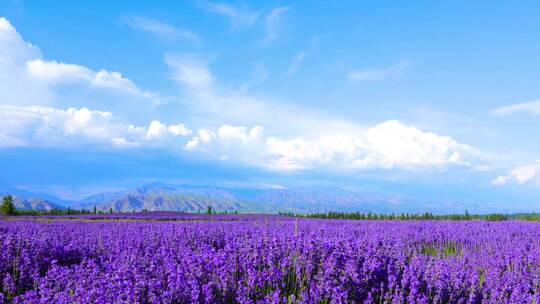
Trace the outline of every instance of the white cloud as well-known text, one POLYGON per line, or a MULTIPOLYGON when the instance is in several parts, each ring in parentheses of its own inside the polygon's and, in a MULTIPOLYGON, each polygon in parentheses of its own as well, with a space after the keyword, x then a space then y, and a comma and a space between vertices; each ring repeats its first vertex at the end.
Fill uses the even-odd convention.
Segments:
POLYGON ((95 73, 89 69, 85 67, 74 64, 58 63, 55 61, 46 62, 40 59, 36 59, 34 60, 30 60, 26 62, 26 67, 30 74, 38 78, 55 83, 57 83, 84 80, 91 81, 94 77, 95 73))
MULTIPOLYGON (((168 124, 154 119, 148 124, 131 124, 107 111, 91 110, 85 107, 19 106, 0 105, 0 138, 2 146, 46 146, 65 147, 92 144, 98 147, 146 147, 191 152, 206 158, 219 159, 277 170, 294 170, 319 168, 359 170, 370 168, 392 168, 411 169, 454 165, 465 166, 479 154, 476 150, 449 137, 424 131, 397 121, 387 121, 375 126, 364 126, 334 117, 328 113, 246 94, 245 90, 230 89, 220 84, 208 67, 214 58, 194 54, 165 56, 165 61, 171 68, 172 76, 182 87, 183 96, 178 100, 190 113, 189 119, 199 130, 195 134, 182 123, 168 124)), ((17 79, 7 85, 0 81, 0 89, 13 93, 18 81, 23 82, 22 90, 50 93, 54 97, 56 87, 76 84, 128 93, 134 96, 146 96, 152 94, 138 88, 133 82, 116 72, 98 71, 79 65, 45 60, 36 48, 25 43, 5 18, 0 24, 0 79, 17 79), (8 51, 1 46, 8 45, 8 51)), ((275 21, 287 8, 273 10, 275 21)), ((386 74, 391 75, 401 68, 394 67, 386 74)), ((255 77, 256 82, 267 77, 264 72, 262 77, 255 77)), ((18 97, 11 93, 8 98, 18 97)), ((0 94, 3 99, 7 94, 0 94)))
POLYGON ((184 147, 187 150, 193 150, 201 146, 199 145, 210 142, 215 136, 215 133, 205 129, 201 129, 199 130, 198 131, 198 135, 194 137, 189 141, 188 141, 184 147))
POLYGON ((187 54, 177 55, 167 54, 165 57, 165 62, 173 71, 173 79, 186 86, 193 89, 208 89, 212 84, 214 80, 214 76, 209 72, 208 65, 212 59, 196 54, 187 54))
MULTIPOLYGON (((0 133, 2 137, 17 139, 18 143, 14 146, 61 146, 64 144, 70 144, 74 141, 84 142, 88 140, 94 142, 106 142, 113 136, 120 133, 121 126, 114 122, 112 113, 101 111, 92 111, 86 108, 77 109, 71 108, 63 110, 47 107, 32 106, 26 107, 10 106, 0 105, 0 133)), ((5 146, 13 146, 9 142, 1 142, 5 146)))
MULTIPOLYGON (((160 98, 157 94, 142 90, 134 83, 117 72, 113 72, 105 70, 96 71, 84 66, 44 59, 38 48, 25 41, 11 24, 4 18, 0 18, 0 93, 0 103, 26 105, 49 105, 57 103, 59 99, 57 93, 60 86, 67 87, 77 91, 73 84, 83 84, 95 89, 111 92, 119 92, 158 103, 160 98)), ((79 90, 79 96, 89 96, 84 90, 79 90)))
POLYGON ((166 40, 170 40, 183 39, 198 43, 200 40, 199 35, 195 33, 184 29, 180 29, 168 24, 155 20, 138 16, 130 16, 125 18, 125 23, 134 29, 146 32, 166 40))
POLYGON ((259 17, 259 14, 248 9, 247 6, 243 5, 239 7, 234 7, 234 6, 222 3, 212 3, 203 1, 199 4, 202 8, 210 12, 224 16, 228 18, 233 26, 247 26, 251 25, 255 23, 259 17))
POLYGON ((168 126, 168 132, 176 136, 187 136, 191 134, 193 132, 187 128, 184 124, 178 124, 176 125, 172 125, 168 126))
POLYGON ((263 40, 263 44, 267 44, 273 41, 277 37, 281 21, 282 15, 290 9, 289 7, 278 7, 273 9, 266 15, 265 20, 266 37, 263 40))
POLYGON ((30 75, 26 72, 25 65, 26 61, 42 57, 41 53, 38 48, 25 41, 11 24, 4 18, 0 18, 0 103, 9 103, 28 104, 41 102, 42 103, 47 103, 54 99, 54 93, 46 84, 30 75))
POLYGON ((540 159, 534 163, 530 165, 526 165, 517 167, 511 170, 507 175, 503 175, 499 176, 492 181, 492 185, 499 186, 504 185, 512 181, 516 182, 519 184, 524 184, 532 181, 536 181, 540 180, 540 159))
POLYGON ((148 127, 148 129, 146 133, 147 138, 152 138, 159 137, 165 135, 168 131, 167 126, 156 120, 153 120, 148 127))
POLYGON ((412 126, 408 126, 398 121, 392 120, 380 124, 367 131, 365 148, 368 156, 354 163, 360 167, 369 167, 374 165, 386 168, 401 167, 399 168, 418 167, 425 167, 451 164, 464 165, 469 165, 462 157, 471 157, 478 153, 475 149, 467 145, 461 144, 447 136, 443 136, 430 132, 426 132, 412 126))
POLYGON ((391 67, 380 69, 370 69, 350 71, 347 75, 347 78, 352 81, 369 82, 380 81, 388 78, 395 77, 400 77, 401 75, 411 64, 410 62, 401 62, 391 67))
POLYGON ((320 168, 357 170, 368 169, 387 169, 396 168, 408 170, 414 170, 420 168, 453 166, 469 166, 467 159, 474 159, 480 153, 468 145, 461 144, 448 137, 420 130, 397 121, 388 121, 368 129, 366 133, 347 136, 327 133, 311 139, 301 137, 287 138, 272 136, 266 136, 262 127, 258 126, 251 129, 226 125, 220 127, 217 131, 205 130, 199 130, 199 135, 192 138, 185 146, 185 150, 204 152, 218 159, 224 155, 229 159, 234 160, 275 170, 294 170, 320 168))
POLYGON ((531 101, 529 102, 515 104, 507 106, 500 107, 490 112, 494 115, 501 116, 511 115, 509 114, 511 114, 523 112, 532 114, 536 115, 540 115, 540 101, 531 101))
POLYGON ((126 139, 127 138, 121 137, 114 137, 116 138, 112 138, 111 141, 112 145, 119 148, 130 148, 139 147, 140 145, 140 143, 136 142, 131 142, 126 139))
POLYGON ((227 17, 233 27, 246 27, 260 24, 264 27, 265 35, 262 41, 262 45, 267 45, 277 37, 280 29, 282 15, 291 8, 283 6, 271 9, 263 18, 261 13, 250 10, 246 5, 242 3, 238 7, 222 3, 213 3, 205 1, 200 1, 200 7, 210 12, 227 17))
POLYGON ((141 129, 146 132, 146 139, 161 138, 168 136, 179 136, 181 137, 190 135, 193 132, 183 124, 170 125, 168 126, 164 124, 157 120, 152 120, 147 129, 141 129))
MULTIPOLYGON (((193 132, 182 124, 167 125, 157 120, 151 121, 148 126, 137 126, 124 123, 110 112, 79 108, 59 109, 35 106, 25 107, 0 105, 0 133, 1 145, 5 147, 13 146, 74 147, 89 144, 99 147, 118 147, 122 148, 143 147, 150 147, 168 150, 178 150, 182 148, 188 152, 195 152, 203 157, 225 160, 276 170, 295 170, 320 168, 358 170, 375 168, 382 169, 398 168, 408 170, 431 167, 443 167, 452 165, 469 166, 468 160, 476 158, 479 153, 471 147, 459 143, 449 137, 423 131, 396 121, 388 121, 370 128, 366 132, 353 135, 320 134, 315 138, 269 136, 262 126, 247 127, 226 125, 213 129, 200 129, 193 137, 187 137, 193 132)), ((522 168, 519 174, 529 173, 522 168)))
MULTIPOLYGON (((228 89, 220 85, 209 69, 207 60, 196 59, 187 64, 173 66, 179 82, 183 85, 190 108, 194 110, 194 114, 204 116, 204 121, 223 126, 219 130, 203 129, 185 145, 185 150, 205 152, 209 157, 220 158, 225 154, 229 160, 239 159, 243 162, 278 170, 310 169, 319 167, 356 169, 377 168, 391 168, 412 169, 432 167, 442 167, 450 165, 469 166, 469 162, 479 157, 480 153, 472 147, 459 143, 452 138, 421 130, 397 121, 388 121, 372 127, 363 126, 332 117, 325 113, 320 113, 293 105, 273 103, 228 89), (226 121, 234 121, 242 125, 264 125, 265 135, 251 136, 249 140, 239 140, 247 137, 247 127, 227 127, 226 121), (223 132, 231 132, 236 130, 236 141, 226 140, 223 132), (202 74, 206 77, 190 77, 191 74, 202 74), (202 78, 206 81, 193 81, 192 78, 198 79, 202 78), (225 148, 228 152, 222 153, 225 148)), ((185 58, 180 56, 182 62, 186 62, 185 58)))
POLYGON ((198 155, 202 155, 207 158, 213 158, 217 160, 229 161, 257 166, 261 166, 261 158, 264 157, 264 128, 260 126, 256 126, 251 128, 240 126, 223 125, 216 130, 201 129, 196 136, 186 143, 184 150, 191 152, 197 152, 198 155))
POLYGON ((183 87, 181 101, 185 107, 190 109, 192 120, 215 126, 233 122, 239 125, 262 125, 266 128, 270 129, 276 134, 315 134, 320 131, 329 129, 344 133, 352 133, 360 131, 365 128, 334 117, 327 112, 301 107, 288 103, 277 103, 259 96, 255 97, 246 93, 245 84, 240 86, 240 90, 232 89, 222 85, 210 70, 209 63, 214 59, 195 54, 165 55, 165 61, 170 67, 172 71, 172 77, 183 87))
POLYGON ((405 125, 398 121, 386 121, 367 130, 366 134, 359 134, 355 136, 322 136, 315 140, 308 140, 301 138, 295 138, 291 140, 281 140, 271 137, 266 142, 269 153, 278 156, 277 161, 270 165, 278 169, 297 169, 327 166, 352 169, 385 168, 415 169, 425 167, 433 167, 451 165, 469 165, 462 157, 471 158, 476 156, 478 152, 470 146, 460 144, 449 137, 423 131, 413 127, 405 125))
POLYGON ((111 72, 104 70, 95 72, 86 67, 74 64, 69 64, 53 61, 44 61, 40 59, 26 61, 26 67, 30 75, 49 83, 54 84, 64 84, 68 83, 84 82, 95 88, 103 88, 116 90, 125 92, 129 94, 135 95, 148 98, 156 97, 156 94, 142 91, 130 80, 124 77, 118 72, 111 72))
POLYGON ((278 170, 290 170, 305 169, 313 165, 314 162, 327 163, 332 156, 335 151, 336 153, 335 147, 331 147, 304 139, 299 137, 288 140, 283 140, 273 137, 269 137, 266 142, 267 150, 269 154, 276 157, 266 165, 270 168, 278 170))
POLYGON ((152 93, 142 92, 132 81, 128 79, 123 77, 121 73, 117 72, 109 72, 105 70, 102 70, 97 72, 91 82, 91 84, 97 87, 116 89, 125 91, 135 95, 148 96, 152 96, 152 93))
POLYGON ((294 59, 285 73, 285 75, 292 75, 296 73, 306 56, 306 54, 305 52, 301 52, 297 54, 297 55, 294 59))
POLYGON ((0 17, 0 64, 17 63, 25 62, 27 60, 40 57, 41 53, 39 49, 31 44, 24 41, 20 34, 16 30, 7 19, 0 17))
POLYGON ((181 147, 183 142, 178 142, 178 137, 185 137, 192 132, 182 124, 166 125, 156 120, 152 121, 147 127, 128 125, 124 123, 110 112, 91 110, 87 108, 78 108, 58 109, 50 107, 34 106, 16 106, 0 105, 0 140, 0 146, 6 147, 21 146, 32 146, 55 147, 78 146, 91 143, 100 145, 104 147, 113 146, 127 147, 145 145, 153 146, 162 144, 164 148, 171 147, 181 147))

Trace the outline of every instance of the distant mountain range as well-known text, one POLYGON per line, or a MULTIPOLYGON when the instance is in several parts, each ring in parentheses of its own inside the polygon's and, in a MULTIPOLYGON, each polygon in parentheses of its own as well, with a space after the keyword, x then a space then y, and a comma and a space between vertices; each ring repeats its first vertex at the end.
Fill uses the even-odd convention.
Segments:
POLYGON ((391 212, 401 201, 394 197, 378 198, 359 192, 330 187, 305 187, 289 189, 268 189, 264 190, 242 189, 231 189, 215 187, 207 187, 183 185, 173 185, 158 183, 153 183, 138 188, 120 191, 114 191, 94 195, 82 200, 72 207, 90 209, 96 206, 98 210, 107 211, 111 209, 124 212, 146 210, 164 211, 205 212, 209 206, 216 211, 262 212, 266 213, 289 212, 297 212, 301 213, 312 212, 343 211, 382 212, 391 212))
POLYGON ((70 208, 92 210, 95 206, 96 210, 107 211, 111 210, 126 212, 147 210, 158 211, 205 212, 209 207, 218 212, 272 213, 283 212, 309 213, 335 211, 353 212, 398 213, 402 212, 417 213, 428 211, 436 213, 460 213, 464 211, 465 204, 453 202, 428 202, 395 195, 382 194, 366 191, 349 190, 335 187, 303 187, 287 189, 260 189, 226 188, 207 186, 175 185, 159 183, 154 183, 131 189, 106 192, 93 195, 79 201, 66 201, 48 194, 36 193, 11 187, 7 189, 0 189, 0 194, 14 194, 16 207, 20 209, 35 209, 70 208))
POLYGON ((30 199, 22 198, 15 196, 13 198, 13 202, 16 209, 23 210, 45 210, 60 209, 64 209, 64 207, 55 204, 43 199, 35 198, 30 199))
POLYGON ((46 201, 50 204, 61 207, 62 206, 69 206, 70 201, 59 198, 53 195, 47 194, 48 193, 35 192, 27 190, 0 183, 0 196, 5 196, 3 195, 9 194, 22 200, 35 199, 46 201))
POLYGON ((164 211, 205 212, 209 206, 218 211, 242 211, 247 212, 256 210, 248 210, 245 203, 231 192, 224 189, 212 187, 178 186, 155 183, 133 189, 118 191, 114 191, 97 194, 86 198, 74 205, 75 208, 79 208, 90 209, 96 206, 98 210, 108 211, 112 208, 112 210, 125 212, 146 210, 155 211, 164 211))
MULTIPOLYGON (((40 195, 25 191, 24 190, 18 191, 14 188, 10 188, 11 191, 0 190, 0 197, 4 197, 6 195, 12 195, 13 199, 13 203, 16 209, 25 210, 43 210, 60 209, 64 209, 64 207, 48 200, 40 197, 40 195)), ((48 197, 48 195, 44 195, 44 197, 48 197)))

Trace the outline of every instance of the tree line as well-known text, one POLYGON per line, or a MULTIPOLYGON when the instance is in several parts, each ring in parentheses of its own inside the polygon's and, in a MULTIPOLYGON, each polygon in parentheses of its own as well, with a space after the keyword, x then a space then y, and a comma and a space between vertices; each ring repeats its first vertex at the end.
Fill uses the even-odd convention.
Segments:
MULTIPOLYGON (((540 213, 527 213, 505 214, 500 213, 478 214, 470 214, 467 210, 462 214, 435 215, 429 212, 421 213, 397 213, 387 214, 367 212, 336 212, 332 211, 328 212, 303 214, 305 213, 279 212, 279 215, 291 217, 319 219, 365 220, 400 220, 404 221, 411 220, 450 220, 454 221, 469 220, 503 221, 510 220, 540 221, 540 213)), ((67 208, 63 209, 54 208, 49 210, 24 210, 16 209, 11 194, 3 197, 2 203, 0 206, 0 215, 7 216, 11 216, 24 215, 29 216, 52 215, 68 215, 91 214, 102 214, 115 212, 111 208, 107 211, 98 210, 95 205, 92 210, 67 208)), ((204 213, 210 215, 216 215, 239 214, 238 211, 228 213, 227 211, 219 212, 215 211, 210 205, 204 213)), ((142 212, 149 212, 145 208, 142 212)), ((202 214, 201 209, 197 213, 202 214)))
MULTIPOLYGON (((70 215, 93 214, 101 214, 124 213, 121 211, 115 211, 110 207, 108 211, 98 210, 96 206, 93 207, 92 210, 82 209, 74 209, 69 207, 65 209, 61 209, 55 208, 47 210, 28 210, 16 209, 13 202, 13 198, 11 195, 3 196, 3 201, 0 207, 0 215, 7 216, 38 216, 55 215, 53 216, 62 215, 70 215)), ((206 210, 198 209, 198 214, 216 215, 239 214, 238 211, 234 211, 230 212, 226 211, 217 211, 212 208, 212 206, 208 206, 206 210)), ((144 209, 140 212, 152 212, 148 209, 144 209)), ((131 212, 137 212, 135 209, 131 212)))
POLYGON ((90 211, 83 209, 74 209, 70 208, 64 209, 59 209, 55 208, 48 210, 22 210, 16 208, 13 202, 13 198, 11 195, 3 196, 2 203, 0 206, 0 215, 7 216, 28 216, 51 215, 69 215, 88 214, 92 213, 90 211))
POLYGON ((411 220, 451 220, 455 221, 466 220, 504 221, 510 219, 526 219, 524 218, 516 218, 515 216, 511 216, 499 213, 494 213, 481 215, 477 214, 470 214, 467 210, 462 214, 436 215, 428 212, 417 214, 408 213, 390 214, 383 214, 367 212, 330 212, 306 214, 285 212, 281 212, 280 215, 285 216, 304 218, 323 219, 359 220, 400 220, 404 221, 411 220))

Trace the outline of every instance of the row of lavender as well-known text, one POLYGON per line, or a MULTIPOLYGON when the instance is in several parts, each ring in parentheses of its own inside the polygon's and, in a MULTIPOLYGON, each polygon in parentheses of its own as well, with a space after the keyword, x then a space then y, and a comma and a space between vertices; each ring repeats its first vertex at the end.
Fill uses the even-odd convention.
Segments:
POLYGON ((0 302, 29 303, 540 303, 540 224, 521 222, 412 222, 304 220, 282 221, 275 218, 258 217, 247 221, 221 222, 84 222, 70 221, 49 223, 15 220, 0 221, 0 302))
POLYGON ((63 215, 41 215, 37 216, 33 215, 22 215, 15 217, 19 219, 30 220, 88 220, 111 221, 133 220, 136 221, 256 221, 264 218, 268 220, 295 220, 291 217, 278 215, 244 214, 217 214, 195 213, 190 213, 171 211, 153 211, 149 212, 110 213, 92 214, 94 213, 85 214, 63 215))

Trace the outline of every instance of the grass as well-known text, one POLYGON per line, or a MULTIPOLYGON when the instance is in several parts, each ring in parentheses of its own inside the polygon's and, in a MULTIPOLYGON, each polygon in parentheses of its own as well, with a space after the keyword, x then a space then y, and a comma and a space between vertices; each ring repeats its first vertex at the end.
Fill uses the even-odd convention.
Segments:
POLYGON ((436 257, 440 256, 445 257, 461 255, 462 251, 462 247, 459 243, 452 241, 448 241, 450 242, 445 242, 442 246, 438 243, 424 243, 421 247, 420 252, 425 255, 436 257))

